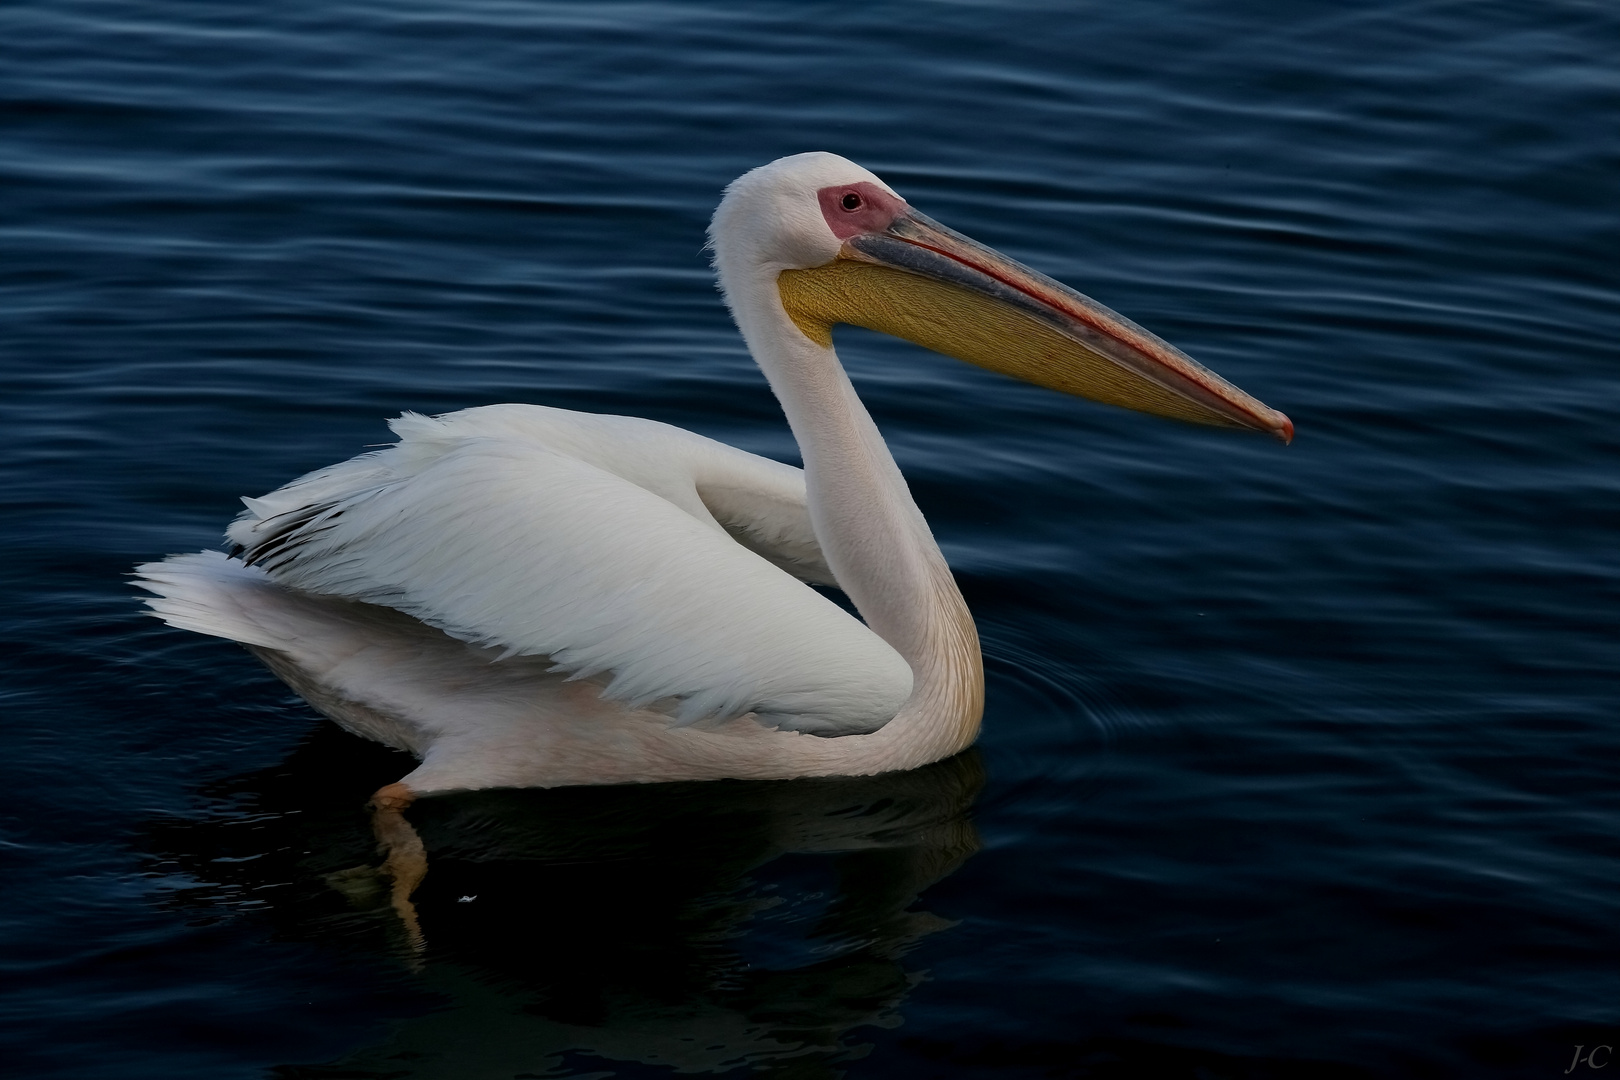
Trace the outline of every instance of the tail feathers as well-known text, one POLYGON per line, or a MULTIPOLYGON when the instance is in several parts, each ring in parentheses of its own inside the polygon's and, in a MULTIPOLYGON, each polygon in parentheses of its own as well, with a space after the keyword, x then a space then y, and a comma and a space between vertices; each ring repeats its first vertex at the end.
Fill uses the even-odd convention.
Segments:
POLYGON ((174 627, 272 649, 284 649, 290 644, 284 627, 277 628, 268 608, 266 592, 281 592, 262 570, 230 559, 216 550, 177 555, 136 567, 134 584, 157 595, 143 599, 153 614, 174 627))

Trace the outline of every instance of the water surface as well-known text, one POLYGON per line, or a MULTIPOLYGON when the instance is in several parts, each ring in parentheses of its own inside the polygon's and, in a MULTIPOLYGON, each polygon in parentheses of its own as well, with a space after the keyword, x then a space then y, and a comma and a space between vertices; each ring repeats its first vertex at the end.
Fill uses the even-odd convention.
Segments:
POLYGON ((1596 3, 1155 4, 335 2, 274 5, 54 0, 0 10, 0 498, 4 504, 4 904, 0 1038, 21 1076, 90 1078, 647 1076, 752 1070, 796 1076, 1561 1076, 1577 1044, 1620 1043, 1620 836, 1613 614, 1620 599, 1617 228, 1620 15, 1596 3), (839 347, 954 567, 985 639, 990 695, 983 738, 969 756, 906 776, 846 782, 489 793, 432 800, 412 811, 434 859, 421 899, 428 950, 414 954, 386 908, 340 873, 374 859, 362 803, 410 762, 335 731, 237 648, 143 618, 124 576, 136 561, 215 545, 237 501, 386 439, 385 418, 509 400, 649 416, 791 462, 796 448, 714 291, 701 244, 719 189, 744 169, 805 148, 835 150, 875 170, 925 212, 1120 309, 1295 419, 1295 445, 1185 427, 1058 397, 859 331, 839 347))

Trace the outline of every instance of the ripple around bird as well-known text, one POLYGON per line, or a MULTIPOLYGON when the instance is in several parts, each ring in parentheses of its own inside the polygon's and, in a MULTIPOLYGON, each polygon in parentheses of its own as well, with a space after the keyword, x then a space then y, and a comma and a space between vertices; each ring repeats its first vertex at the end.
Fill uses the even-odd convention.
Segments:
POLYGON ((1613 144, 1596 119, 1620 113, 1620 19, 1603 4, 1396 4, 1354 10, 1189 2, 1068 12, 1036 4, 757 8, 735 4, 288 3, 246 14, 239 4, 69 1, 0 9, 0 249, 0 501, 5 511, 0 845, 8 856, 0 1047, 32 1077, 650 1075, 760 1067, 863 1074, 1552 1075, 1577 1045, 1616 1042, 1620 805, 1613 790, 1616 431, 1613 144), (871 166, 928 214, 1097 297, 1293 416, 1300 436, 1290 449, 1062 400, 861 332, 839 345, 960 579, 982 630, 989 680, 986 731, 972 756, 910 777, 854 783, 472 794, 423 804, 418 822, 438 860, 421 895, 429 949, 414 955, 353 869, 373 858, 361 803, 403 763, 326 726, 236 648, 175 634, 136 614, 123 576, 138 560, 213 545, 237 501, 386 438, 385 417, 510 400, 650 416, 788 461, 796 450, 713 291, 701 244, 720 186, 749 166, 817 146, 871 166))

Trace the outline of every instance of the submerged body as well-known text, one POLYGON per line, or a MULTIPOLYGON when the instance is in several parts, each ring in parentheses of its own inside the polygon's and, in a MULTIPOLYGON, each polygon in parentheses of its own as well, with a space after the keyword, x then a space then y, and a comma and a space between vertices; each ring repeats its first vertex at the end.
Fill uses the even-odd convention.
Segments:
POLYGON ((805 457, 803 472, 659 423, 512 405, 394 421, 397 445, 320 471, 254 501, 229 531, 241 561, 203 552, 139 568, 154 611, 171 624, 244 642, 320 710, 352 730, 414 752, 423 763, 397 786, 403 796, 481 787, 868 774, 911 768, 954 754, 974 741, 982 712, 983 676, 975 627, 932 535, 831 346, 834 322, 867 325, 1042 385, 1180 419, 1292 435, 1286 419, 1109 310, 918 215, 873 175, 834 155, 808 153, 752 171, 730 187, 710 229, 722 290, 750 350, 772 384, 805 457), (857 620, 809 584, 840 586, 862 616, 857 620))

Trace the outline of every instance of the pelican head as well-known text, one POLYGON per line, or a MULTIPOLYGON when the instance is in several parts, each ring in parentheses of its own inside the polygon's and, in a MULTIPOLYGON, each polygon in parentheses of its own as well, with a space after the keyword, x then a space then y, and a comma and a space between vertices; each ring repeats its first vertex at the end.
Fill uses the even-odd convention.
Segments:
POLYGON ((1164 340, 1093 300, 919 213, 878 177, 844 158, 829 153, 806 153, 780 159, 744 175, 729 186, 710 229, 722 291, 748 341, 788 332, 784 322, 810 343, 830 350, 833 324, 858 325, 910 340, 934 351, 1052 389, 1131 409, 1195 423, 1263 431, 1289 442, 1294 434, 1291 421, 1206 368, 1164 340))

